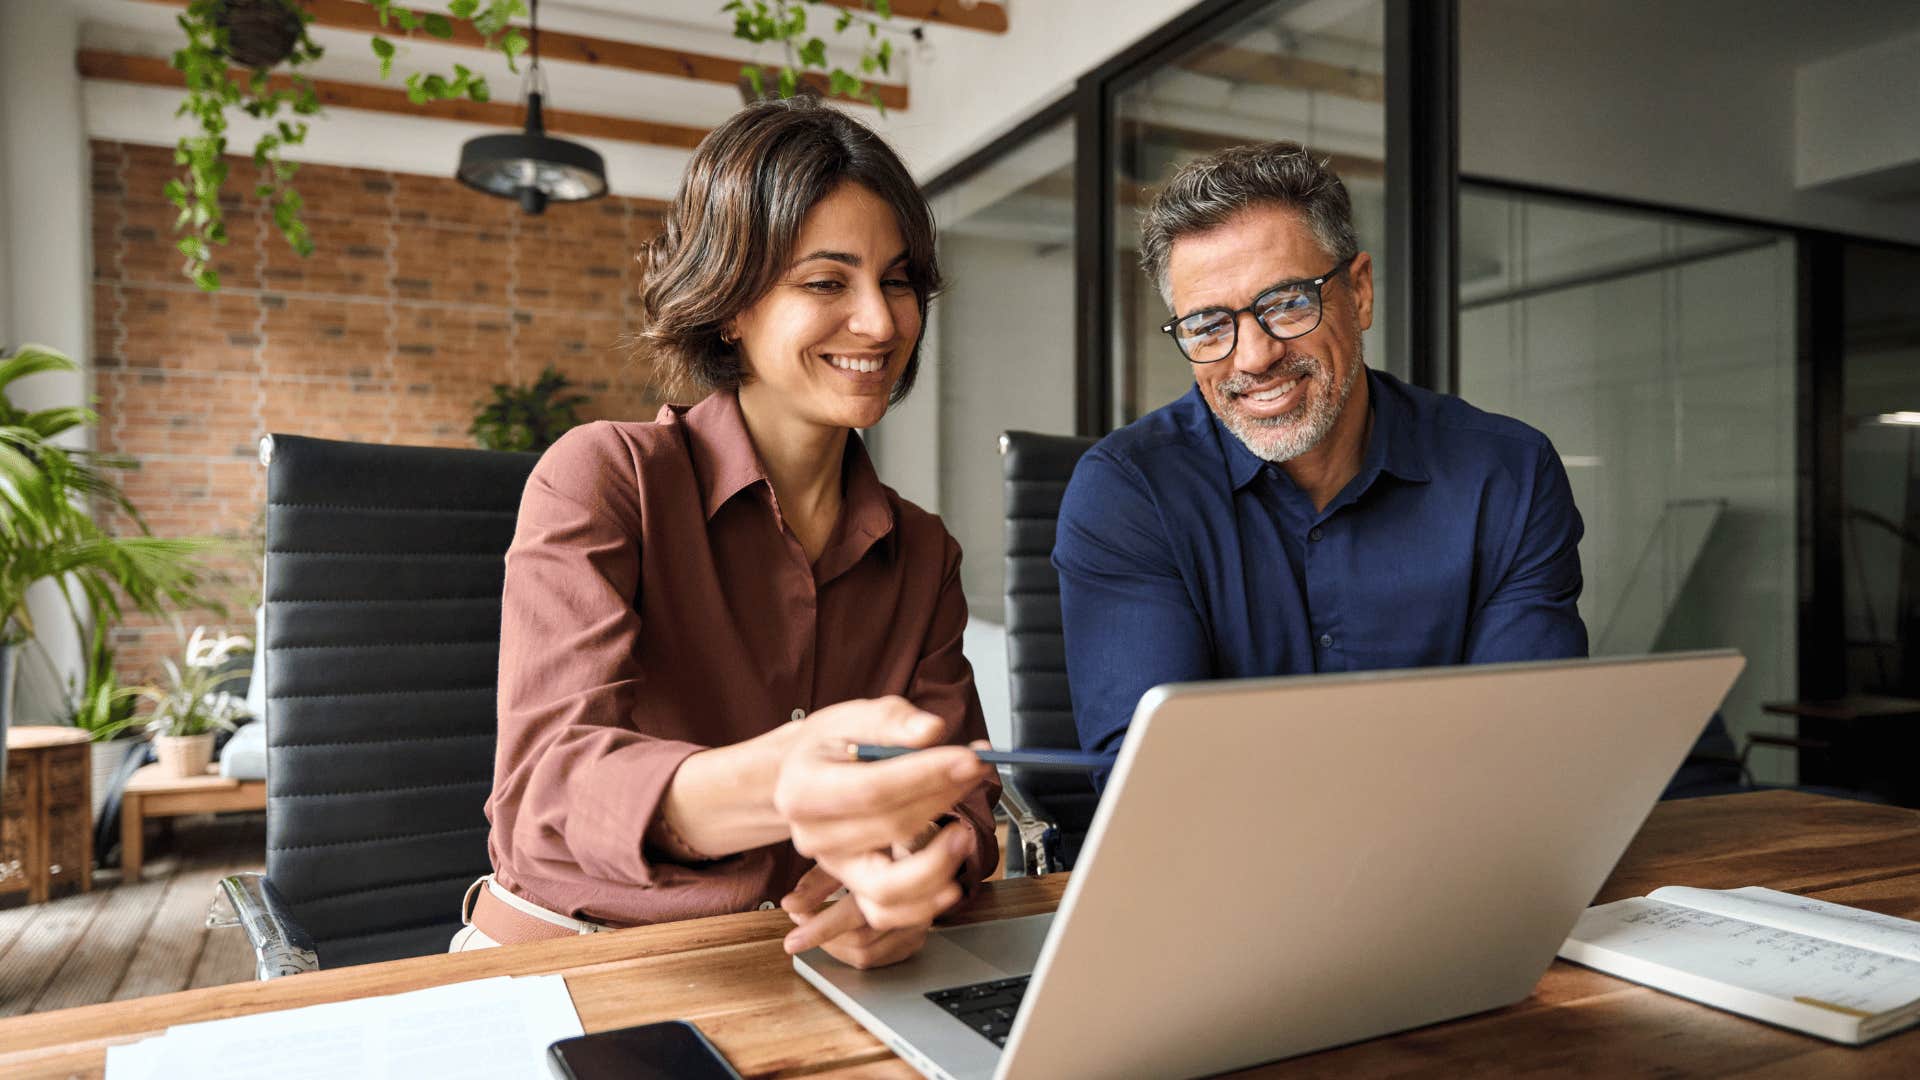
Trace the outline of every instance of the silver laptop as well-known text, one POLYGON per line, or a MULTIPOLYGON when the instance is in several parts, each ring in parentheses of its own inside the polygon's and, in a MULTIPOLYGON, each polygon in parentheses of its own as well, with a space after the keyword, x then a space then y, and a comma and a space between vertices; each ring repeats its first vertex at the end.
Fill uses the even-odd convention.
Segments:
POLYGON ((1144 696, 1057 913, 937 930, 914 960, 863 973, 814 950, 794 958, 798 972, 925 1075, 938 1078, 1185 1077, 1240 1068, 1507 1005, 1527 997, 1745 664, 1736 651, 1215 682, 1159 686, 1144 696))

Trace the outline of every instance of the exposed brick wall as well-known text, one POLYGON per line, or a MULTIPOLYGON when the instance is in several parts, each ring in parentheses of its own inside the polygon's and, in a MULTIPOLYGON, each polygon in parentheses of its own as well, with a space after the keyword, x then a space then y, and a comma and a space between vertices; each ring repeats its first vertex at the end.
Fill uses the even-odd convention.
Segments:
MULTIPOLYGON (((658 228, 657 204, 613 198, 527 217, 511 202, 476 194, 451 179, 309 165, 296 178, 317 250, 305 260, 292 253, 251 191, 251 162, 233 158, 226 211, 230 243, 217 254, 221 291, 203 294, 181 275, 172 230, 176 212, 161 193, 175 169, 169 149, 95 140, 92 144, 95 392, 101 417, 98 449, 134 458, 139 467, 120 479, 155 534, 234 536, 236 550, 221 556, 232 628, 249 630, 259 580, 247 545, 266 492, 256 444, 269 431, 383 443, 465 446, 472 416, 495 382, 528 382, 550 361, 591 396, 587 418, 650 418, 659 406, 645 369, 617 345, 637 316, 635 251, 658 228)), ((180 647, 172 626, 135 615, 114 633, 123 678, 143 678, 180 647)), ((184 613, 187 628, 214 616, 184 613)))

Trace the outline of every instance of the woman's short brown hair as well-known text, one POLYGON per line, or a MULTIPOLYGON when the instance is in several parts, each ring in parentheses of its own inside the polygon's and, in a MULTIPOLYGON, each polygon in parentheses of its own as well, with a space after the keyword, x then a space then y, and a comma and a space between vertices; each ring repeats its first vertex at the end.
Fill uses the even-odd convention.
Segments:
MULTIPOLYGON (((721 339, 726 324, 764 295, 791 259, 794 242, 807 212, 843 183, 861 184, 894 210, 907 249, 906 274, 916 293, 922 318, 940 286, 932 212, 901 160, 878 135, 859 122, 808 96, 752 103, 707 135, 697 147, 665 217, 664 229, 641 256, 646 278, 640 293, 644 324, 638 335, 640 349, 671 393, 738 389, 746 375, 739 349, 721 339)), ((898 403, 912 387, 919 363, 918 341, 891 398, 898 403)))

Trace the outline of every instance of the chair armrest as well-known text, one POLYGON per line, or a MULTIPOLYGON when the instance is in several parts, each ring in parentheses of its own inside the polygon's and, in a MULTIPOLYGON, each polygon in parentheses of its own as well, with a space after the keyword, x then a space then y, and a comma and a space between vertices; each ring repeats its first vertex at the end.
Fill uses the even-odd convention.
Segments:
POLYGON ((233 910, 233 921, 219 920, 209 911, 208 926, 238 925, 243 928, 254 951, 256 960, 256 980, 261 981, 319 970, 317 955, 310 935, 294 918, 278 892, 263 874, 250 872, 226 876, 218 882, 215 906, 223 897, 233 910))
POLYGON ((1059 869, 1054 853, 1058 837, 1058 824, 1042 810, 1036 800, 1024 790, 1008 769, 1000 768, 1002 787, 1000 804, 1017 832, 1024 870, 1030 876, 1040 876, 1059 869))

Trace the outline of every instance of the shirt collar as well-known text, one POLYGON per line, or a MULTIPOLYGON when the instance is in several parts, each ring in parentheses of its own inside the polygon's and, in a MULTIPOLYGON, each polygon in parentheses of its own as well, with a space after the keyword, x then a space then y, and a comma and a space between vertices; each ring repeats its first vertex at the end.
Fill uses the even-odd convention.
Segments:
MULTIPOLYGON (((704 510, 708 520, 743 490, 768 481, 766 469, 753 443, 735 391, 716 391, 683 413, 697 479, 704 494, 704 510)), ((841 517, 834 537, 819 561, 823 571, 829 563, 857 561, 874 542, 893 533, 896 518, 886 488, 880 481, 857 431, 849 435, 843 463, 843 501, 841 517)))
MULTIPOLYGON (((1394 386, 1389 386, 1380 373, 1367 369, 1369 403, 1373 414, 1367 449, 1357 478, 1360 482, 1348 486, 1356 494, 1365 491, 1383 471, 1407 482, 1425 483, 1431 478, 1415 449, 1413 423, 1407 404, 1394 386)), ((1198 407, 1210 417, 1219 442, 1225 452, 1232 489, 1237 492, 1258 477, 1269 463, 1256 455, 1213 414, 1196 384, 1190 393, 1198 407)))
POLYGON ((850 432, 843 461, 843 507, 836 531, 814 566, 820 582, 828 582, 861 560, 874 545, 889 538, 897 546, 896 518, 888 490, 879 479, 858 432, 850 432))
POLYGON ((736 392, 716 391, 683 413, 682 420, 688 431, 690 450, 697 478, 705 497, 704 508, 707 519, 711 520, 721 507, 746 488, 767 480, 767 474, 747 430, 736 392))
POLYGON ((1369 396, 1374 412, 1366 471, 1384 471, 1404 481, 1419 483, 1430 482, 1430 476, 1425 462, 1417 451, 1415 435, 1416 422, 1399 381, 1368 369, 1369 396))

